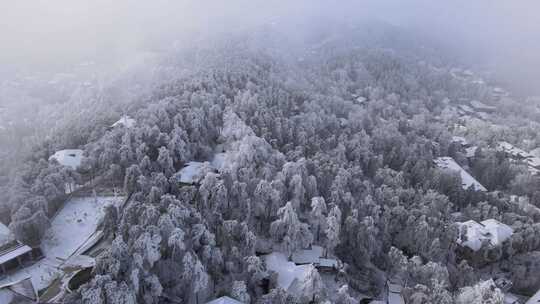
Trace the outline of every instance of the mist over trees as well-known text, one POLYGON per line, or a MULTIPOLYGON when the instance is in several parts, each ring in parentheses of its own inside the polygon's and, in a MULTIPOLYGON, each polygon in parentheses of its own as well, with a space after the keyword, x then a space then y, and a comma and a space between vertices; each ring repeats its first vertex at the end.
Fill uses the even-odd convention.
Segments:
MULTIPOLYGON (((310 33, 304 41, 293 41, 271 26, 234 34, 171 50, 149 63, 150 69, 133 69, 102 86, 72 89, 68 97, 45 96, 36 118, 44 117, 27 138, 24 129, 12 128, 8 136, 0 135, 0 139, 13 146, 4 148, 0 186, 0 221, 8 224, 18 240, 37 247, 53 216, 67 197, 66 184, 88 185, 97 181, 110 188, 122 189, 129 199, 121 210, 108 206, 102 226, 113 243, 97 257, 91 280, 64 298, 64 303, 200 303, 225 294, 245 303, 357 303, 359 292, 376 298, 385 292, 387 280, 400 278, 406 303, 503 303, 504 294, 489 277, 494 267, 512 276, 512 291, 529 297, 540 288, 537 276, 540 247, 540 180, 521 164, 512 161, 492 147, 502 140, 518 145, 526 140, 531 148, 540 146, 538 103, 493 97, 493 85, 454 77, 455 61, 437 52, 439 45, 387 24, 344 25, 310 33), (268 269, 260 253, 263 242, 291 259, 295 252, 316 245, 323 247, 325 257, 334 256, 344 264, 337 293, 328 293, 323 276, 311 265, 294 296, 277 284, 277 273, 268 269), (463 232, 456 222, 495 219, 512 227, 513 235, 499 246, 482 246, 474 259, 462 253, 456 240, 463 232), (450 101, 478 100, 498 108, 489 122, 478 120, 464 121, 448 108, 450 101), (451 156, 490 191, 486 193, 463 188, 459 174, 435 167, 433 160, 441 156, 451 156), (221 168, 205 164, 196 183, 181 183, 178 172, 192 161, 211 162, 216 152, 225 154, 221 168), (64 147, 84 149, 83 164, 75 171, 48 158, 64 147), (479 147, 471 158, 452 140, 459 124, 468 126, 467 137, 479 147), (126 113, 136 120, 134 127, 109 127, 126 113), (528 208, 510 202, 510 195, 520 196, 528 208), (49 128, 44 137, 38 127, 49 128)), ((3 95, 16 104, 24 90, 5 87, 3 95)))

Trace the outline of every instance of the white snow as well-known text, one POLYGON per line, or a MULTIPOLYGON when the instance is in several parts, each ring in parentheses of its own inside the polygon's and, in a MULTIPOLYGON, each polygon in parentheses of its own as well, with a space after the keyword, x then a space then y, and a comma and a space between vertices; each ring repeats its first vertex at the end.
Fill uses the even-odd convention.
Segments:
POLYGON ((388 283, 388 288, 387 303, 390 304, 405 304, 405 302, 402 295, 401 296, 402 286, 398 285, 399 284, 388 283))
POLYGON ((472 220, 458 224, 460 227, 460 236, 456 242, 462 246, 467 247, 474 251, 478 251, 482 246, 483 242, 487 241, 492 246, 500 245, 513 234, 512 228, 494 219, 489 219, 478 223, 472 220), (466 241, 463 241, 461 235, 461 227, 467 227, 466 236, 466 241))
POLYGON ((536 304, 540 303, 540 290, 539 290, 524 304, 536 304))
POLYGON ((466 113, 475 113, 474 109, 466 105, 459 105, 458 107, 463 111, 466 113))
POLYGON ((131 128, 136 125, 136 120, 127 115, 124 115, 117 121, 113 124, 112 123, 111 128, 120 127, 131 128))
POLYGON ((191 184, 197 183, 201 181, 206 173, 213 170, 221 171, 224 167, 226 160, 227 156, 227 152, 222 152, 218 153, 215 153, 210 162, 206 162, 190 161, 179 171, 175 175, 180 183, 191 184))
POLYGON ((317 264, 315 265, 317 266, 329 268, 333 268, 337 269, 339 266, 339 265, 338 261, 334 259, 320 258, 317 264))
POLYGON ((75 170, 76 169, 81 165, 81 161, 83 156, 83 150, 77 149, 65 149, 67 150, 62 150, 58 151, 49 158, 49 161, 54 159, 55 160, 61 165, 65 166, 70 167, 75 170))
POLYGON ((267 269, 274 271, 278 274, 278 278, 277 282, 280 287, 287 291, 290 286, 292 282, 296 279, 302 281, 307 274, 308 270, 311 265, 297 265, 293 262, 288 261, 286 256, 283 253, 277 252, 264 256, 267 269))
POLYGON ((204 168, 209 166, 209 163, 205 162, 201 162, 191 161, 183 168, 176 174, 179 176, 178 181, 182 183, 191 184, 199 182, 203 177, 204 168))
POLYGON ((462 182, 463 189, 467 189, 471 187, 475 190, 480 191, 487 191, 487 189, 482 185, 466 171, 451 157, 440 157, 435 159, 435 163, 438 167, 442 169, 446 169, 456 171, 460 174, 462 182))
POLYGON ((529 153, 521 149, 516 147, 509 143, 502 141, 504 142, 499 142, 497 146, 497 150, 504 152, 516 158, 520 159, 524 159, 529 168, 529 171, 533 174, 537 174, 540 167, 540 158, 536 156, 534 152, 529 153))
POLYGON ((28 277, 27 277, 21 280, 15 281, 0 286, 0 290, 5 291, 3 290, 8 290, 12 291, 16 294, 21 295, 29 299, 36 300, 37 300, 37 293, 34 287, 30 278, 28 277))
POLYGON ((59 262, 46 258, 30 266, 17 271, 7 276, 0 281, 0 284, 6 284, 14 281, 21 280, 27 277, 31 277, 32 282, 34 286, 37 290, 41 290, 49 286, 55 279, 61 275, 61 271, 58 269, 59 265, 59 262))
POLYGON ((461 136, 453 136, 452 139, 452 143, 457 143, 463 146, 465 146, 469 144, 466 138, 461 136))
POLYGON ((25 254, 31 251, 32 250, 29 246, 25 245, 19 243, 15 246, 11 248, 11 247, 7 250, 1 252, 0 259, 0 264, 3 264, 7 262, 25 254))
POLYGON ((71 264, 86 264, 90 263, 89 259, 82 257, 72 257, 76 250, 84 244, 95 232, 99 222, 101 221, 104 215, 104 207, 108 204, 119 204, 123 201, 124 197, 86 197, 82 198, 74 198, 68 201, 63 208, 52 220, 51 227, 46 233, 41 247, 45 258, 28 267, 19 270, 7 276, 0 281, 0 285, 30 277, 36 289, 41 290, 47 288, 57 278, 63 275, 63 271, 59 269, 64 263, 71 264), (66 261, 71 257, 67 263, 66 261))
POLYGON ((219 171, 221 171, 225 163, 226 157, 227 157, 226 153, 222 153, 216 153, 210 163, 210 165, 214 168, 219 171))
POLYGON ((497 150, 507 153, 513 156, 522 158, 526 158, 530 156, 530 154, 523 150, 518 148, 511 144, 507 142, 502 141, 498 143, 497 150))
POLYGON ((319 246, 312 246, 312 248, 311 249, 307 249, 296 251, 298 252, 293 253, 292 260, 295 264, 314 264, 319 263, 319 259, 323 254, 323 248, 319 246))
POLYGON ((531 150, 530 153, 532 156, 540 158, 540 148, 538 148, 531 150))
POLYGON ((502 243, 510 237, 513 233, 513 229, 507 225, 500 222, 494 219, 488 219, 481 222, 481 223, 489 233, 491 242, 494 246, 502 243))
POLYGON ((465 154, 467 158, 469 158, 474 157, 476 152, 478 148, 477 146, 473 146, 465 149, 465 154))
POLYGON ((7 226, 0 222, 0 246, 1 246, 7 243, 12 240, 11 233, 11 232, 7 226))
POLYGON ((472 107, 476 109, 476 110, 483 111, 492 111, 496 110, 496 108, 492 106, 487 105, 477 100, 472 100, 470 103, 472 107))
POLYGON ((94 234, 100 221, 104 215, 104 207, 109 204, 118 204, 122 202, 122 197, 84 197, 82 198, 74 198, 67 202, 61 211, 56 215, 52 221, 50 229, 47 231, 42 243, 42 249, 45 256, 49 258, 58 258, 65 260, 69 257, 94 234))
POLYGON ((223 296, 223 297, 218 298, 206 303, 207 304, 245 304, 241 302, 227 296, 223 296))
POLYGON ((511 293, 505 293, 504 296, 504 304, 518 304, 520 303, 519 298, 515 295, 511 293))

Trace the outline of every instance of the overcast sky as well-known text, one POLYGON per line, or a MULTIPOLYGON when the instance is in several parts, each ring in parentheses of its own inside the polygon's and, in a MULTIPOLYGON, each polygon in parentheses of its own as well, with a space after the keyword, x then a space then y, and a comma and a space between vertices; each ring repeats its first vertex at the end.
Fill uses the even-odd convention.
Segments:
POLYGON ((147 1, 125 0, 17 0, 13 1, 0 1, 0 65, 37 64, 94 58, 107 56, 111 58, 121 57, 140 48, 149 41, 172 40, 175 36, 194 31, 224 31, 237 28, 248 28, 275 20, 284 20, 292 22, 319 15, 338 18, 374 18, 424 31, 472 54, 479 54, 491 64, 496 64, 499 71, 527 87, 540 88, 540 19, 537 15, 540 8, 540 0, 459 0, 445 1, 423 0, 279 0, 275 1, 249 0, 159 0, 147 1))

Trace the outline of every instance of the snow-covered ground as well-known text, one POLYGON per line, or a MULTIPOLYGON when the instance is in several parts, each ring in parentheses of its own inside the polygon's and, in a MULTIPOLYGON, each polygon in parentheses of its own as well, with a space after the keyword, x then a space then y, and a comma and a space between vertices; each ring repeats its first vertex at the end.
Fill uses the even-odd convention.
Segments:
POLYGON ((58 258, 65 260, 72 254, 95 232, 98 225, 104 214, 104 207, 108 204, 118 204, 122 201, 123 197, 85 197, 83 198, 74 198, 67 202, 62 210, 56 216, 53 220, 50 227, 45 236, 42 243, 42 249, 45 256, 52 258, 58 258))
POLYGON ((279 286, 285 290, 287 290, 295 279, 302 281, 305 276, 311 265, 299 265, 297 266, 294 262, 288 261, 287 257, 283 253, 277 252, 273 252, 273 253, 266 255, 265 258, 267 269, 274 271, 278 274, 278 278, 277 282, 279 286))
POLYGON ((462 185, 463 189, 467 189, 472 186, 475 190, 480 191, 487 191, 487 189, 482 185, 473 177, 458 164, 453 158, 449 157, 440 157, 435 159, 435 163, 438 167, 442 169, 446 169, 456 171, 459 173, 462 181, 462 185))
POLYGON ((99 223, 102 219, 104 215, 104 207, 108 204, 119 204, 123 201, 124 197, 85 197, 81 198, 73 198, 67 202, 64 207, 52 220, 51 227, 46 233, 41 246, 45 258, 28 267, 17 271, 9 275, 0 281, 0 285, 23 279, 29 276, 32 278, 32 282, 37 290, 42 290, 52 284, 55 279, 60 277, 64 274, 61 269, 62 264, 81 246, 94 234, 99 223))

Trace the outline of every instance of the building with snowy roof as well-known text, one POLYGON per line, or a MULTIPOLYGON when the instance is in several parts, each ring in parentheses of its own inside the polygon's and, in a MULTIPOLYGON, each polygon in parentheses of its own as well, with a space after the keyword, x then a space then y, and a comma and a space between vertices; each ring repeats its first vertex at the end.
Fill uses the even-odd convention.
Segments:
POLYGON ((490 106, 483 103, 477 100, 473 100, 470 102, 470 106, 477 111, 491 113, 496 111, 496 107, 490 106))
POLYGON ((206 162, 201 162, 191 161, 186 164, 181 170, 177 172, 174 176, 178 183, 182 184, 187 185, 199 184, 204 177, 206 173, 212 170, 210 163, 206 162))
POLYGON ((68 149, 62 150, 56 152, 51 156, 49 157, 49 161, 56 160, 60 165, 64 166, 69 167, 75 170, 80 167, 84 151, 79 149, 68 149))
POLYGON ((34 249, 14 239, 13 235, 7 226, 1 223, 0 224, 0 276, 10 271, 18 268, 40 257, 41 257, 41 252, 38 248, 34 249))
POLYGON ((6 274, 10 271, 17 269, 24 266, 24 265, 29 264, 37 258, 41 256, 39 249, 34 249, 15 240, 8 243, 0 247, 0 275, 6 274))
POLYGON ((0 286, 0 303, 5 304, 21 304, 38 303, 38 295, 36 290, 32 282, 30 276, 21 280, 13 282, 0 286))
POLYGON ((221 296, 223 297, 218 298, 206 303, 207 304, 245 304, 230 297, 226 296, 221 296))
POLYGON ((452 140, 451 141, 452 143, 456 143, 464 147, 469 145, 469 143, 465 137, 459 136, 452 136, 452 140))
POLYGON ((128 129, 134 127, 136 123, 136 120, 127 115, 124 115, 117 121, 110 126, 110 128, 123 127, 128 129))
POLYGON ((500 222, 494 219, 488 219, 479 223, 475 221, 471 220, 462 223, 458 223, 460 232, 456 242, 463 247, 466 247, 475 252, 480 250, 484 245, 491 246, 491 247, 500 245, 509 238, 513 233, 513 229, 507 225, 500 222))
POLYGON ((299 250, 293 253, 292 257, 292 261, 297 265, 304 265, 311 264, 315 266, 318 270, 328 272, 334 271, 338 270, 340 266, 340 262, 338 260, 331 258, 324 258, 324 249, 319 246, 314 245, 309 249, 299 250))
POLYGON ((461 180, 463 189, 472 189, 478 191, 486 192, 488 190, 459 165, 453 158, 449 157, 440 157, 434 160, 435 164, 441 169, 446 170, 450 170, 459 173, 461 180))
POLYGON ((499 151, 504 153, 514 160, 523 161, 527 165, 528 169, 531 174, 540 174, 540 158, 533 154, 525 151, 507 142, 502 141, 498 143, 496 148, 498 152, 499 151))
POLYGON ((405 301, 401 293, 403 289, 401 285, 391 282, 387 281, 387 304, 405 304, 405 301))
POLYGON ((505 153, 516 158, 519 158, 524 159, 530 156, 530 154, 522 149, 518 148, 513 145, 509 143, 504 141, 501 141, 497 143, 497 150, 505 153))

